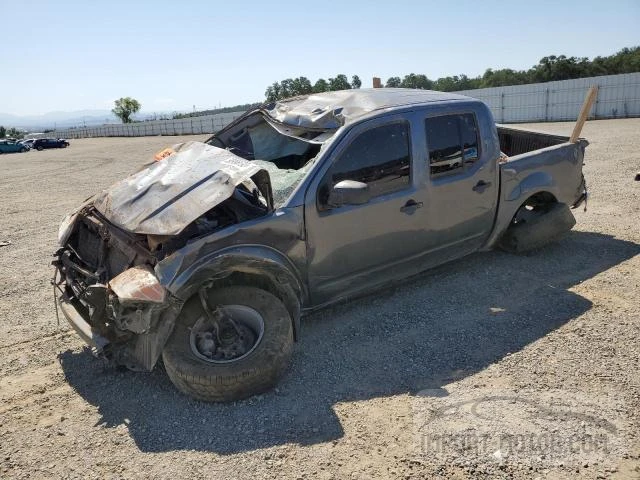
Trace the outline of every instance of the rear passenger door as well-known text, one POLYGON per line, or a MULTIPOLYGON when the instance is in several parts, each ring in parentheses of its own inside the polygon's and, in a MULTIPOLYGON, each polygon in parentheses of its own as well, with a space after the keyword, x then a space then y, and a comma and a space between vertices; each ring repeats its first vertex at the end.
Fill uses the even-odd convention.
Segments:
POLYGON ((483 146, 477 113, 470 109, 468 111, 450 112, 425 116, 423 126, 426 138, 429 195, 428 200, 430 234, 428 240, 428 248, 442 260, 458 257, 480 248, 485 242, 492 230, 498 193, 497 160, 488 142, 483 146))

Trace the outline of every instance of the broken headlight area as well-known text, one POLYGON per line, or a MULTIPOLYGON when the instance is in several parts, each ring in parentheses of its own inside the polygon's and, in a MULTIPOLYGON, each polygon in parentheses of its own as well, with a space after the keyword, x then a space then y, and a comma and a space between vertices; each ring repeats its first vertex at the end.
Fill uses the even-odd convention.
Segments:
POLYGON ((63 312, 71 324, 89 343, 99 347, 100 353, 117 365, 123 365, 135 370, 152 370, 169 335, 182 305, 181 301, 174 297, 157 281, 152 266, 156 259, 130 238, 122 237, 88 212, 79 214, 66 243, 56 254, 55 262, 56 274, 54 281, 60 292, 59 301, 63 312))
POLYGON ((189 224, 178 235, 146 235, 146 246, 158 261, 193 241, 232 225, 267 215, 271 211, 262 195, 255 189, 251 190, 243 185, 239 185, 235 190, 232 196, 208 211, 189 224))

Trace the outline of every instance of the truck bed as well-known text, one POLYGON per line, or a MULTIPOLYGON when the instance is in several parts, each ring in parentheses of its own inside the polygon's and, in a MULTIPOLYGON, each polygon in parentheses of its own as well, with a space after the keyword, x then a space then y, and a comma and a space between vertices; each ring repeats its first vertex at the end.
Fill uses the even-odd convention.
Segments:
POLYGON ((568 142, 569 137, 555 135, 506 127, 498 125, 497 128, 500 146, 501 151, 510 157, 552 146, 568 142))

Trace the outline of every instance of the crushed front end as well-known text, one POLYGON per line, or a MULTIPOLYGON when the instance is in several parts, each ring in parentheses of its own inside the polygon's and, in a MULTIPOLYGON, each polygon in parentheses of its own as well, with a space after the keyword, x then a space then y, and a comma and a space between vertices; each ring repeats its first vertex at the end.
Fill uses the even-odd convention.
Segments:
POLYGON ((83 340, 93 347, 95 352, 117 365, 122 365, 134 370, 151 370, 155 364, 170 333, 183 303, 169 293, 158 281, 153 270, 158 259, 145 247, 144 236, 126 232, 112 225, 92 205, 86 205, 77 212, 67 217, 61 226, 59 237, 61 247, 55 254, 55 270, 54 283, 57 289, 57 301, 65 317, 83 340))

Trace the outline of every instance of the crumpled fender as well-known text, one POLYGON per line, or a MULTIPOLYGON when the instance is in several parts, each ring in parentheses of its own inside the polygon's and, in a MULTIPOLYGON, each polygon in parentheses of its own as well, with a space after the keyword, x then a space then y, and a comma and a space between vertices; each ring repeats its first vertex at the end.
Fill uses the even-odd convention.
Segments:
POLYGON ((526 177, 509 192, 507 193, 506 198, 507 201, 515 201, 519 199, 525 200, 535 193, 542 191, 547 191, 551 193, 554 193, 556 189, 556 183, 552 176, 547 172, 538 171, 531 174, 526 177))
POLYGON ((279 293, 292 317, 295 338, 297 338, 300 328, 300 319, 302 306, 305 302, 307 293, 298 271, 289 259, 279 251, 269 247, 258 245, 239 245, 225 248, 199 258, 195 252, 188 252, 180 255, 176 252, 157 264, 155 268, 155 272, 161 284, 178 298, 185 301, 195 294, 203 284, 225 278, 235 273, 243 273, 265 277, 279 293), (184 265, 190 258, 198 258, 191 265, 184 265))

